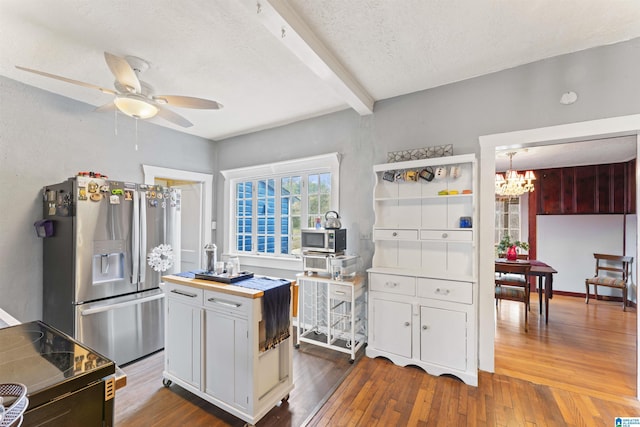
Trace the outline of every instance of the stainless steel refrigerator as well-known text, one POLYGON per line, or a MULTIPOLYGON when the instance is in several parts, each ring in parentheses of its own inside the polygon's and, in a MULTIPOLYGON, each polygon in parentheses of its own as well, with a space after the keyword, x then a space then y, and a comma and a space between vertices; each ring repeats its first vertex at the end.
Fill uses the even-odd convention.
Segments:
POLYGON ((52 228, 49 236, 43 238, 43 321, 63 331, 119 364, 125 364, 163 348, 164 344, 164 295, 159 286, 162 275, 178 271, 180 263, 179 229, 180 225, 180 192, 166 187, 129 183, 92 176, 78 176, 61 183, 43 187, 44 221, 50 221, 52 228))

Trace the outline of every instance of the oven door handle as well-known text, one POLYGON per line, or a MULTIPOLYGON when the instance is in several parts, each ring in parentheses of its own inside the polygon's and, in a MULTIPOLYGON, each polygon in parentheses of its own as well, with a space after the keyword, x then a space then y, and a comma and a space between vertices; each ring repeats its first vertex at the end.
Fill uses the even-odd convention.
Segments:
POLYGON ((115 303, 88 309, 80 309, 80 313, 82 316, 86 316, 112 310, 116 308, 121 308, 133 305, 136 305, 149 302, 156 300, 161 299, 165 297, 164 293, 160 293, 158 294, 143 298, 138 299, 134 299, 127 301, 119 303, 115 303))

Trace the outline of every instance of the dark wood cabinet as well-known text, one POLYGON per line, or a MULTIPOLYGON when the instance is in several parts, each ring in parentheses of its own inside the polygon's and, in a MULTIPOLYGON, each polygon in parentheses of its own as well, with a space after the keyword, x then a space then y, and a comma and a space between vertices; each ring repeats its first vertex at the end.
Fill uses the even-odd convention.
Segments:
POLYGON ((627 213, 636 213, 636 161, 635 159, 627 163, 626 173, 625 180, 626 185, 625 188, 626 198, 625 209, 627 213))
POLYGON ((537 214, 546 215, 571 214, 612 214, 635 213, 635 159, 629 162, 623 163, 543 169, 537 171, 536 196, 537 214))
POLYGON ((562 212, 561 199, 563 195, 562 190, 562 169, 544 169, 544 170, 535 171, 538 178, 537 186, 534 191, 537 192, 538 198, 538 214, 557 214, 562 212))
POLYGON ((566 171, 566 173, 561 173, 561 186, 559 190, 561 193, 562 201, 561 208, 561 212, 570 212, 575 211, 576 202, 575 193, 573 190, 575 187, 575 171, 566 171))
POLYGON ((575 183, 573 190, 576 200, 575 209, 576 210, 562 213, 574 214, 583 213, 597 213, 596 196, 596 185, 597 167, 593 166, 582 166, 573 168, 576 176, 575 183))

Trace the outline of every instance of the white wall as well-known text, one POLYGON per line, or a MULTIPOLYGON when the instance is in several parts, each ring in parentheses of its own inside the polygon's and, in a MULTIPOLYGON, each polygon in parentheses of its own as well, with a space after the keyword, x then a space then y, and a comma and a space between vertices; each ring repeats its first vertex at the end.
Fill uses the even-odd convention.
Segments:
MULTIPOLYGON (((638 256, 638 231, 637 214, 635 215, 627 215, 626 242, 626 249, 625 254, 634 257, 632 268, 632 274, 629 282, 630 284, 628 291, 628 298, 636 303, 638 302, 637 293, 637 286, 638 256)), ((638 390, 640 396, 640 387, 638 390)), ((640 323, 638 325, 640 328, 640 323)))
MULTIPOLYGON (((554 277, 553 285, 554 291, 563 291, 584 294, 586 290, 584 282, 586 278, 592 277, 595 271, 595 262, 592 253, 601 253, 617 255, 623 255, 624 247, 624 231, 623 224, 625 219, 624 215, 537 215, 537 259, 549 264, 559 272, 554 277)), ((621 293, 606 287, 599 287, 599 295, 612 295, 620 297, 621 293)), ((635 214, 634 219, 627 222, 627 228, 634 233, 632 238, 635 243, 635 214)), ((625 254, 636 258, 635 246, 625 254)))

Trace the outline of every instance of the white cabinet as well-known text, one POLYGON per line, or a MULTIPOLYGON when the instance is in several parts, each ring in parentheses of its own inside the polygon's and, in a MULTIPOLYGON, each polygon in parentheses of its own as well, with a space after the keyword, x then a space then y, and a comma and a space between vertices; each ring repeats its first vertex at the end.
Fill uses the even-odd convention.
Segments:
POLYGON ((165 276, 164 290, 167 296, 167 319, 165 331, 165 358, 164 383, 168 386, 173 382, 211 403, 251 424, 255 424, 280 401, 288 399, 289 393, 293 388, 292 337, 288 338, 269 350, 260 351, 260 340, 265 337, 264 309, 261 291, 239 292, 235 294, 229 290, 230 286, 217 287, 204 280, 186 279, 176 276, 165 276))
POLYGON ((398 355, 407 358, 411 358, 412 354, 412 307, 411 303, 393 301, 375 296, 372 296, 371 302, 372 306, 371 337, 369 345, 381 351, 398 355))
POLYGON ((466 334, 466 327, 467 321, 465 312, 425 306, 420 306, 420 359, 424 362, 436 364, 461 371, 466 371, 466 347, 467 343, 466 334))
POLYGON ((179 285, 171 284, 168 289, 166 298, 167 304, 165 347, 165 359, 167 372, 181 378, 195 387, 200 387, 201 375, 201 347, 202 333, 201 329, 202 321, 202 290, 179 285))
POLYGON ((206 310, 206 323, 207 337, 206 344, 207 366, 205 375, 206 393, 220 400, 231 403, 242 409, 247 409, 249 392, 248 365, 249 360, 248 353, 249 348, 248 337, 247 320, 227 315, 211 310, 206 310), (222 370, 218 367, 227 367, 222 370))
POLYGON ((384 356, 401 366, 416 365, 435 375, 452 374, 469 384, 477 385, 477 235, 474 225, 478 223, 476 212, 477 173, 475 156, 463 155, 385 164, 374 166, 376 181, 374 192, 375 222, 373 232, 375 251, 369 275, 370 292, 369 301, 369 344, 365 353, 371 357, 384 356), (456 173, 440 179, 408 181, 389 178, 402 176, 404 171, 434 170, 440 167, 449 172, 453 169, 456 173))
POLYGON ((299 302, 296 347, 302 342, 308 343, 336 350, 351 355, 350 362, 354 362, 356 353, 366 343, 366 287, 364 279, 361 275, 357 275, 352 279, 342 281, 315 275, 311 276, 301 273, 296 276, 299 289, 299 302))

